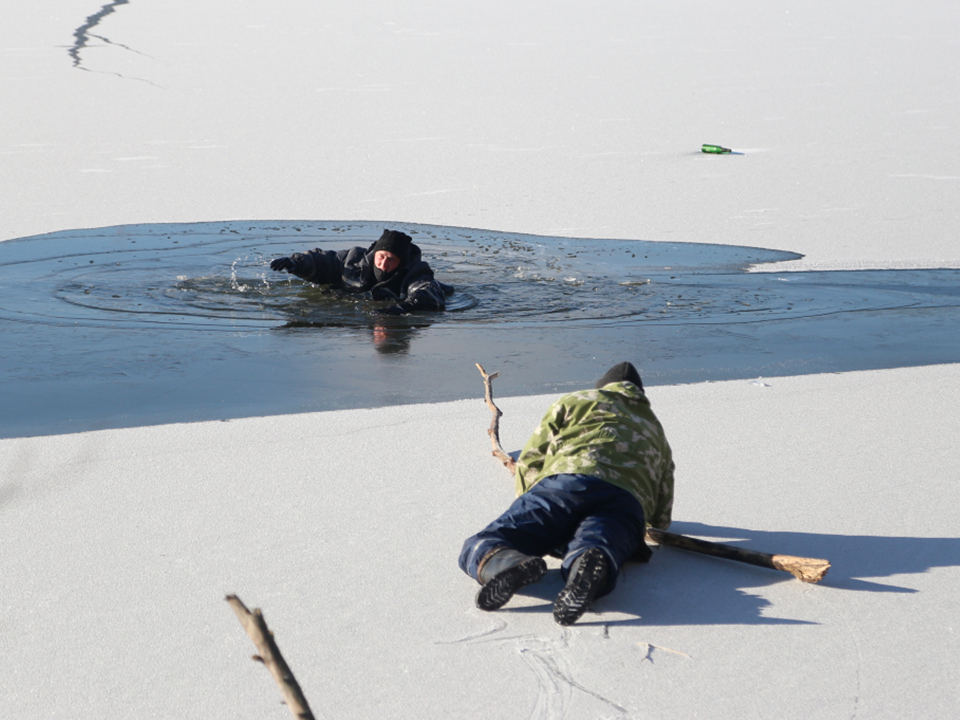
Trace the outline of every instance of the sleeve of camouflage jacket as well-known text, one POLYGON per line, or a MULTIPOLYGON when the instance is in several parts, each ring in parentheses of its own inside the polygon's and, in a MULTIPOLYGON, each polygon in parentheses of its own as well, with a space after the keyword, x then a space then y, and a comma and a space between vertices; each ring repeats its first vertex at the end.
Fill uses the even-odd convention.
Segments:
POLYGON ((558 400, 552 404, 542 419, 538 427, 530 437, 524 447, 517 461, 515 472, 515 492, 518 497, 529 490, 536 481, 537 476, 543 469, 546 456, 558 430, 563 426, 565 414, 565 408, 562 402, 558 400))
POLYGON ((674 477, 675 465, 668 449, 668 455, 665 459, 665 467, 660 479, 658 501, 655 509, 650 518, 646 519, 648 524, 661 530, 666 530, 671 523, 674 494, 674 477))

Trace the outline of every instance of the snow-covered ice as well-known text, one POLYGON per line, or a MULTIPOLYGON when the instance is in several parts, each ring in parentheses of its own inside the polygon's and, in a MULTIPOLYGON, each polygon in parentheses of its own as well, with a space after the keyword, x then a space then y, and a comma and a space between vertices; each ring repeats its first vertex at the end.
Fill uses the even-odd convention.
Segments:
MULTIPOLYGON (((834 564, 823 583, 804 585, 788 575, 662 548, 648 566, 628 566, 619 589, 570 629, 554 625, 549 606, 560 585, 555 571, 498 613, 473 608, 475 585, 456 568, 460 543, 510 502, 512 485, 490 453, 483 399, 162 424, 0 440, 0 714, 3 718, 290 717, 223 596, 232 592, 264 614, 317 716, 332 718, 864 718, 951 717, 960 703, 960 537, 959 449, 960 364, 916 362, 900 368, 762 378, 653 386, 649 392, 678 459, 676 531, 760 550, 827 558, 834 564)), ((958 156, 950 151, 960 125, 956 2, 763 4, 490 2, 470 7, 417 2, 338 3, 193 1, 91 3, 48 0, 8 8, 0 32, 0 239, 129 224, 278 219, 410 222, 549 236, 728 244, 800 253, 790 270, 959 268, 958 156), (744 154, 715 157, 698 152, 702 143, 718 143, 744 154)), ((563 386, 545 394, 500 397, 504 445, 518 448, 563 386)), ((489 372, 503 369, 518 338, 507 335, 480 360, 489 372)), ((2 355, 14 337, 0 324, 2 355)))

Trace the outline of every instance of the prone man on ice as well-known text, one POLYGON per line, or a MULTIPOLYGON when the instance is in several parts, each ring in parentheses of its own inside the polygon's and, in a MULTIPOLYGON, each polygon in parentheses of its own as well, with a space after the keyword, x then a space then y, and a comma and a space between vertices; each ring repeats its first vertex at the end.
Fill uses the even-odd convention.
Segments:
POLYGON ((325 251, 318 249, 274 259, 269 265, 273 271, 285 271, 311 283, 334 286, 346 293, 367 294, 370 299, 393 301, 392 305, 378 310, 380 314, 399 315, 419 311, 445 311, 445 297, 455 291, 452 287, 437 281, 431 268, 421 257, 421 251, 408 234, 393 230, 385 230, 379 240, 367 247, 355 247, 340 251, 325 251))
POLYGON ((674 488, 674 465, 671 448, 643 390, 642 381, 634 365, 625 362, 612 367, 597 383, 595 389, 566 394, 551 406, 519 455, 515 472, 517 498, 499 518, 464 543, 459 562, 461 569, 482 585, 475 598, 478 609, 489 611, 499 609, 521 588, 542 578, 547 570, 543 555, 562 557, 561 574, 566 583, 554 602, 553 615, 561 626, 575 623, 594 600, 613 591, 622 564, 632 557, 646 562, 652 555, 644 540, 647 524, 663 530, 670 525, 674 488))

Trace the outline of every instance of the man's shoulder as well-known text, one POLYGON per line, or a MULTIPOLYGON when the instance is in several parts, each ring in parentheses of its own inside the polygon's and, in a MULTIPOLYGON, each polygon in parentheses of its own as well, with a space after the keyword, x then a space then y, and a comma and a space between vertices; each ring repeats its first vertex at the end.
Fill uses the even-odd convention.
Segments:
POLYGON ((371 254, 373 245, 367 248, 356 246, 338 251, 337 254, 344 263, 345 264, 360 264, 367 256, 371 254))
POLYGON ((598 389, 592 388, 571 392, 561 397, 558 402, 580 403, 587 402, 616 402, 640 402, 648 406, 649 402, 644 393, 634 383, 626 382, 612 383, 598 389))
POLYGON ((405 278, 405 282, 411 282, 422 279, 433 279, 434 275, 433 270, 427 262, 418 258, 417 260, 408 260, 406 264, 402 267, 401 275, 405 278))
POLYGON ((595 402, 601 399, 601 394, 599 390, 591 389, 585 389, 567 393, 559 398, 556 402, 561 403, 569 404, 587 402, 595 402))

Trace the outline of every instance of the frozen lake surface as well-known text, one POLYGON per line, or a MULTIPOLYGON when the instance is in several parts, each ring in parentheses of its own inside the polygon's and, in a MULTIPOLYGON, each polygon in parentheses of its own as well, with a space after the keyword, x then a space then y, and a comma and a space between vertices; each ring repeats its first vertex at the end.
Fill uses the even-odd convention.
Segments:
POLYGON ((960 270, 912 270, 809 272, 748 272, 754 266, 780 262, 786 271, 795 254, 749 247, 534 236, 428 225, 391 225, 411 233, 440 279, 456 288, 447 312, 398 317, 377 315, 378 304, 269 271, 270 258, 312 248, 341 249, 374 241, 385 224, 369 222, 238 222, 136 225, 60 232, 0 243, 0 324, 5 338, 0 355, 4 415, 0 436, 5 437, 172 422, 460 399, 483 394, 475 362, 502 373, 495 390, 502 395, 540 394, 579 387, 614 363, 627 358, 639 365, 648 385, 920 365, 960 361, 960 270))

